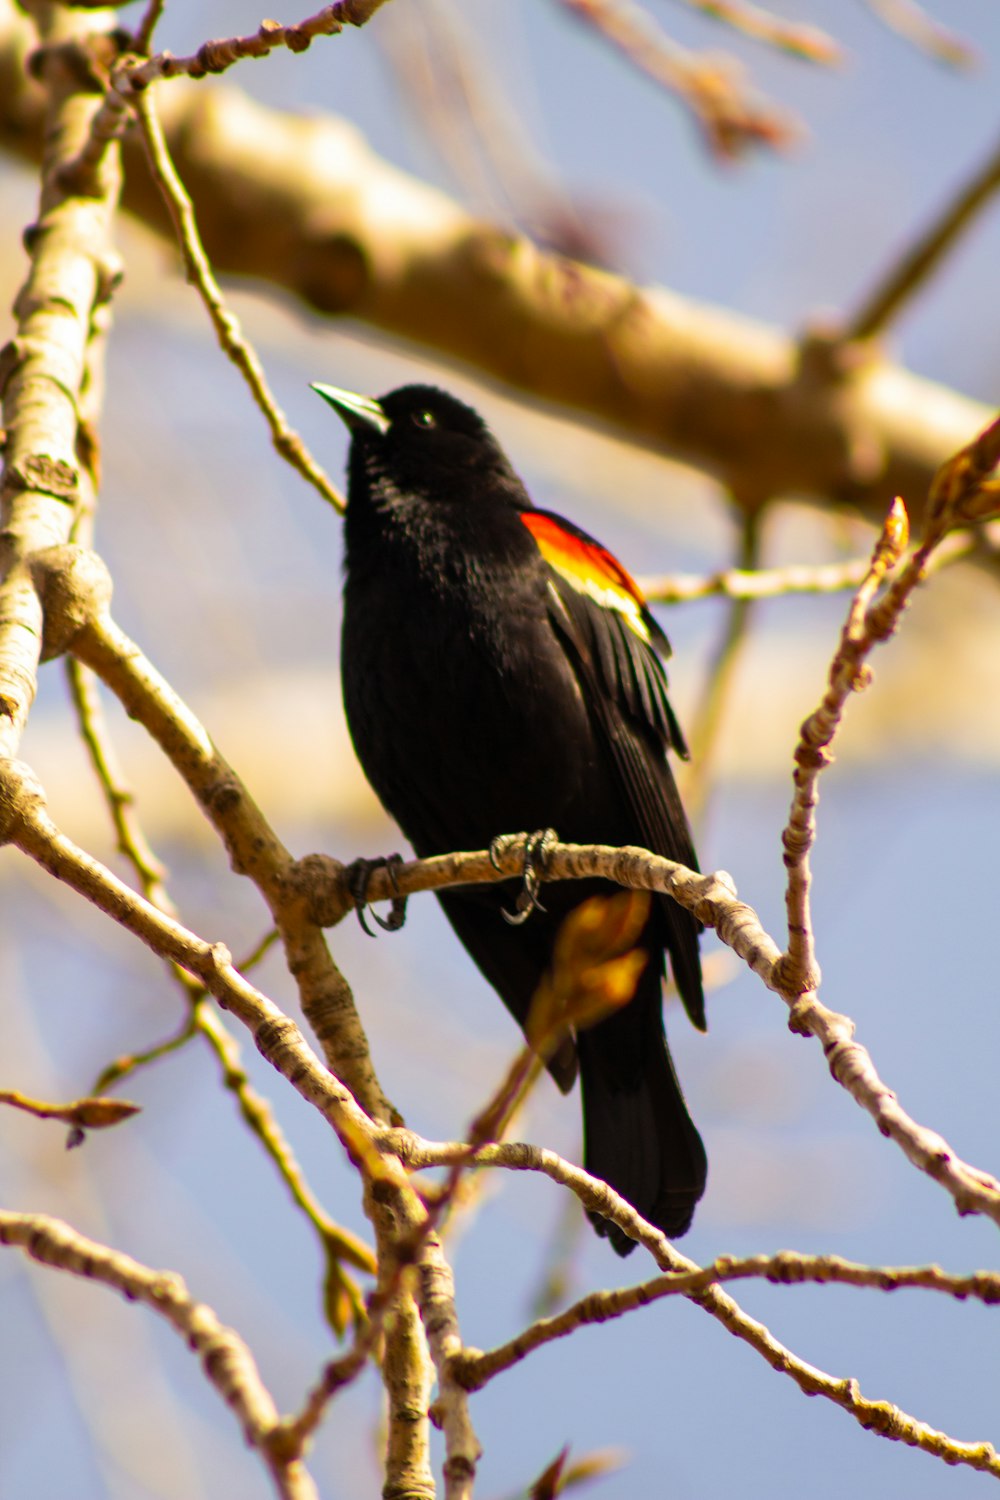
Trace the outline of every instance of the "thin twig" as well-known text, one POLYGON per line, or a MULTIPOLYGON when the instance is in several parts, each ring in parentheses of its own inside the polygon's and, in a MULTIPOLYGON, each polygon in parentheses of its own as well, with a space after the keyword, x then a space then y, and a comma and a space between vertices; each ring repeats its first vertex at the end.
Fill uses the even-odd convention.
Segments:
MULTIPOLYGON (((982 1213, 1000 1225, 1000 1185, 995 1178, 960 1159, 938 1133, 914 1121, 900 1105, 896 1095, 881 1079, 866 1048, 854 1040, 854 1024, 848 1017, 826 1008, 813 993, 804 996, 783 987, 782 953, 752 908, 738 898, 732 879, 724 871, 704 876, 640 848, 554 844, 547 849, 547 879, 556 880, 601 877, 626 887, 660 891, 670 895, 719 936, 756 975, 788 1004, 792 1028, 813 1034, 822 1045, 834 1078, 874 1120, 880 1133, 893 1139, 912 1163, 946 1188, 961 1213, 982 1213)), ((523 842, 513 841, 494 862, 489 851, 446 855, 394 866, 391 878, 384 870, 373 871, 368 898, 387 899, 396 892, 407 895, 423 890, 492 883, 518 874, 523 863, 523 842)), ((352 902, 341 866, 329 863, 330 887, 321 895, 317 884, 315 914, 318 920, 339 920, 352 902)), ((319 874, 318 857, 314 857, 313 879, 319 874)), ((603 1207, 598 1210, 607 1217, 615 1216, 603 1207)))
POLYGON ((803 60, 827 65, 840 64, 844 58, 843 48, 827 33, 815 26, 790 23, 748 0, 682 0, 689 7, 725 24, 747 36, 803 60))
MULTIPOLYGON (((809 895, 811 883, 810 852, 815 841, 819 775, 834 760, 829 748, 839 729, 849 696, 867 686, 871 675, 864 662, 877 642, 870 628, 870 609, 878 590, 899 559, 908 542, 908 520, 901 501, 895 501, 871 557, 866 575, 854 596, 829 673, 829 685, 819 708, 803 723, 794 756, 794 794, 788 822, 782 836, 787 871, 786 902, 788 922, 788 950, 781 963, 783 981, 790 990, 804 993, 818 988, 820 979, 811 920, 809 895)), ((910 568, 907 591, 897 594, 901 611, 922 574, 918 568, 910 568)))
MULTIPOLYGON (((331 1219, 310 1189, 290 1143, 280 1127, 269 1102, 252 1085, 243 1064, 239 1044, 215 1010, 204 1002, 205 988, 179 965, 171 962, 170 971, 190 1007, 189 1017, 177 1034, 143 1052, 118 1061, 100 1075, 96 1088, 105 1088, 135 1070, 177 1050, 198 1033, 206 1039, 222 1068, 223 1083, 236 1099, 243 1118, 277 1168, 294 1201, 316 1229, 326 1261, 326 1305, 335 1333, 342 1335, 349 1320, 363 1319, 364 1311, 359 1290, 341 1262, 370 1273, 375 1269, 372 1253, 362 1241, 331 1219)), ((178 913, 163 880, 164 868, 147 841, 134 805, 134 795, 117 760, 91 670, 69 655, 66 667, 80 729, 118 835, 118 848, 136 872, 146 899, 160 911, 175 919, 178 913)), ((273 928, 237 968, 245 975, 277 939, 273 928)))
POLYGON ((150 48, 154 31, 162 15, 167 0, 148 0, 147 9, 133 35, 132 44, 134 51, 140 56, 144 57, 148 55, 150 48))
MULTIPOLYGON (((859 586, 866 576, 871 558, 867 555, 836 563, 791 565, 759 569, 749 572, 733 568, 706 575, 692 574, 641 575, 637 580, 647 601, 669 606, 720 596, 732 599, 763 599, 842 592, 859 586)), ((978 542, 972 533, 955 532, 938 547, 929 564, 929 574, 972 554, 978 542)))
POLYGON ((963 39, 928 16, 916 0, 864 0, 869 9, 887 26, 936 60, 954 67, 968 67, 976 61, 976 50, 963 39))
MULTIPOLYGON (((932 555, 950 532, 974 522, 990 519, 1000 510, 1000 482, 992 476, 1000 458, 1000 415, 969 444, 943 466, 931 487, 922 539, 880 598, 878 591, 895 570, 909 542, 909 521, 901 499, 894 501, 874 549, 866 576, 853 598, 829 672, 827 690, 818 708, 803 722, 795 754, 794 791, 788 822, 782 836, 787 879, 788 950, 778 965, 779 986, 786 993, 812 994, 820 983, 808 897, 811 881, 810 853, 815 840, 819 777, 833 759, 830 747, 838 733, 849 698, 869 685, 872 674, 867 660, 876 646, 887 641, 895 632, 916 588, 925 580, 932 555)), ((794 1006, 793 1025, 800 1023, 794 1006)))
POLYGON ((774 1255, 721 1256, 705 1267, 673 1271, 633 1286, 610 1291, 596 1291, 582 1298, 556 1316, 539 1318, 514 1339, 490 1351, 462 1355, 459 1375, 467 1389, 476 1390, 538 1348, 571 1333, 578 1327, 615 1319, 657 1300, 678 1295, 690 1297, 706 1288, 737 1280, 761 1279, 776 1284, 833 1284, 890 1292, 906 1288, 939 1292, 960 1301, 973 1298, 990 1307, 1000 1301, 1000 1272, 980 1271, 965 1275, 946 1272, 936 1265, 917 1267, 890 1267, 851 1262, 834 1255, 818 1256, 782 1251, 774 1255))
POLYGON ((66 673, 79 728, 114 826, 118 850, 134 868, 145 897, 164 910, 174 911, 163 881, 166 871, 149 844, 134 809, 134 793, 126 780, 107 727, 94 674, 74 657, 66 656, 66 673))
MULTIPOLYGON (((574 1192, 585 1207, 611 1218, 651 1253, 662 1269, 692 1282, 683 1293, 754 1350, 777 1372, 790 1377, 804 1394, 822 1396, 848 1413, 865 1429, 918 1448, 949 1463, 962 1463, 1000 1476, 1000 1459, 990 1443, 962 1444, 886 1402, 864 1398, 855 1379, 835 1377, 802 1360, 770 1333, 766 1326, 746 1313, 706 1270, 677 1251, 660 1231, 645 1221, 612 1189, 547 1149, 521 1143, 486 1146, 477 1155, 478 1165, 540 1172, 574 1192)), ((413 1168, 447 1164, 465 1149, 463 1145, 425 1142, 404 1132, 397 1132, 397 1149, 413 1168)), ((504 1369, 512 1345, 486 1355, 470 1350, 455 1358, 455 1379, 475 1389, 494 1373, 494 1359, 504 1369)))
POLYGON ((238 1418, 248 1443, 266 1462, 282 1500, 318 1500, 318 1494, 298 1454, 286 1451, 274 1439, 281 1434, 281 1422, 272 1398, 262 1382, 250 1350, 233 1330, 223 1326, 209 1306, 193 1300, 179 1274, 152 1270, 124 1254, 88 1239, 60 1220, 48 1216, 0 1212, 0 1243, 18 1247, 38 1262, 102 1284, 122 1293, 128 1300, 141 1302, 167 1321, 199 1357, 208 1379, 238 1418))
MULTIPOLYGON (((684 787, 686 807, 693 826, 699 825, 708 800, 722 727, 749 639, 754 600, 745 595, 731 598, 720 638, 705 676, 705 687, 691 734, 691 765, 684 787)), ((753 509, 741 519, 737 572, 752 574, 758 562, 761 512, 753 509)))
POLYGON ((125 54, 111 69, 110 81, 82 149, 63 167, 65 180, 82 189, 102 161, 108 146, 124 133, 137 100, 156 81, 183 76, 196 79, 223 72, 241 60, 266 57, 278 47, 286 47, 294 53, 305 51, 317 36, 339 34, 346 25, 361 26, 386 0, 340 0, 296 24, 285 26, 272 20, 264 20, 255 34, 207 41, 193 55, 177 58, 167 50, 151 57, 147 55, 152 33, 163 7, 163 0, 152 0, 134 39, 134 54, 125 54))
POLYGON ((315 38, 338 35, 346 26, 359 27, 364 25, 386 0, 337 0, 297 23, 283 25, 272 20, 264 20, 256 33, 206 41, 193 55, 178 58, 165 51, 136 66, 124 69, 125 79, 114 78, 116 89, 140 91, 158 80, 184 76, 196 79, 223 72, 240 61, 265 58, 275 49, 283 47, 296 54, 306 51, 315 38))
POLYGON ((251 344, 243 335, 236 315, 228 308, 200 238, 192 201, 175 169, 149 92, 142 92, 134 101, 152 172, 173 221, 188 277, 198 292, 210 316, 221 348, 241 373, 269 427, 275 450, 336 509, 343 512, 346 502, 289 423, 271 393, 262 366, 251 344))
POLYGON ((95 1095, 60 1104, 30 1098, 18 1091, 0 1089, 0 1104, 20 1109, 40 1119, 55 1119, 71 1126, 81 1140, 83 1131, 113 1126, 139 1112, 140 1106, 124 1100, 95 1095))
POLYGON ((752 146, 784 147, 790 143, 796 134, 791 122, 766 104, 754 101, 743 86, 734 60, 697 56, 674 42, 645 10, 627 0, 559 0, 566 9, 592 27, 652 79, 676 95, 692 113, 714 155, 732 160, 752 146))
POLYGON ((997 148, 944 208, 936 218, 891 268, 850 320, 843 335, 847 341, 871 338, 882 332, 905 303, 921 288, 1000 187, 1000 148, 997 148))

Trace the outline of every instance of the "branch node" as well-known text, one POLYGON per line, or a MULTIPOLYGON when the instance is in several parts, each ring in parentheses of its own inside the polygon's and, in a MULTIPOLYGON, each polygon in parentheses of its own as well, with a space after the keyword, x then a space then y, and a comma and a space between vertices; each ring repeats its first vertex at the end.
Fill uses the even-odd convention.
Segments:
POLYGON ((19 760, 0 760, 0 844, 16 841, 18 834, 26 824, 35 823, 46 806, 46 797, 41 784, 30 766, 19 760))
POLYGON ((33 555, 30 562, 32 578, 43 607, 44 627, 41 660, 50 660, 66 652, 82 629, 109 611, 113 587, 110 573, 98 554, 87 548, 67 544, 45 549, 33 555))
MULTIPOLYGON (((77 503, 79 496, 79 475, 77 470, 67 462, 43 453, 28 454, 21 462, 9 464, 4 474, 3 487, 8 492, 30 492, 63 501, 72 506, 77 503)), ((20 352, 17 345, 7 345, 12 353, 5 362, 5 375, 9 376, 20 352)))

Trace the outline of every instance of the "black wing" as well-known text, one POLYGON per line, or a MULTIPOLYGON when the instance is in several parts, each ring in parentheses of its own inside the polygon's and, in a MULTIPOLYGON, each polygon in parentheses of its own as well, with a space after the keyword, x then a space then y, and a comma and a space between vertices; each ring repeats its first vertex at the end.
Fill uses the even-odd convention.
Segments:
MULTIPOLYGON (((668 642, 647 609, 635 583, 602 546, 563 520, 545 515, 546 522, 559 525, 577 556, 563 558, 554 546, 540 546, 549 568, 550 617, 569 654, 619 775, 629 807, 636 821, 637 838, 654 852, 697 870, 698 866, 689 828, 667 757, 669 748, 686 758, 687 749, 669 700, 667 679, 660 653, 669 655, 668 642)), ((698 940, 702 925, 670 897, 660 899, 665 938, 678 988, 691 1021, 700 1029, 706 1029, 698 940)))

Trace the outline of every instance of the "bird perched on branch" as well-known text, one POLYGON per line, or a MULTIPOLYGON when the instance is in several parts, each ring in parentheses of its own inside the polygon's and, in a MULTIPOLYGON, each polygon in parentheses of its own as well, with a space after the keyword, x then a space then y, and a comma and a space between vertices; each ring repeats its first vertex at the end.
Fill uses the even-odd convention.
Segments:
MULTIPOLYGON (((409 385, 377 400, 315 384, 350 429, 342 670, 345 711, 355 748, 372 787, 421 857, 490 846, 498 834, 554 828, 568 842, 640 845, 694 868, 696 858, 666 752, 688 753, 668 699, 664 666, 670 648, 633 579, 604 547, 566 520, 537 508, 479 413, 437 388, 409 385)), ((698 922, 666 895, 654 898, 638 944, 648 957, 632 999, 622 1008, 564 1040, 547 1065, 564 1092, 581 1076, 586 1169, 609 1183, 648 1220, 673 1237, 687 1230, 707 1179, 705 1150, 685 1104, 666 1044, 660 990, 666 955, 691 1022, 705 1029, 698 922)), ((564 917, 607 881, 545 883, 540 906, 516 927, 503 918, 511 893, 506 883, 440 892, 439 900, 461 942, 522 1027, 550 963, 556 934, 564 917)), ((593 1215, 595 1226, 624 1255, 634 1243, 609 1220, 593 1215)))

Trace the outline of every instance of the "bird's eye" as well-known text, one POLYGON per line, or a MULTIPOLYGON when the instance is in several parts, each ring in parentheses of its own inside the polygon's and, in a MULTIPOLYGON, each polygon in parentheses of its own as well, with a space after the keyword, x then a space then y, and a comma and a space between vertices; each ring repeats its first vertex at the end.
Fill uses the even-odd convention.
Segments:
POLYGON ((423 409, 413 412, 412 419, 415 425, 423 429, 431 429, 437 426, 437 422, 436 418, 430 410, 423 409))

